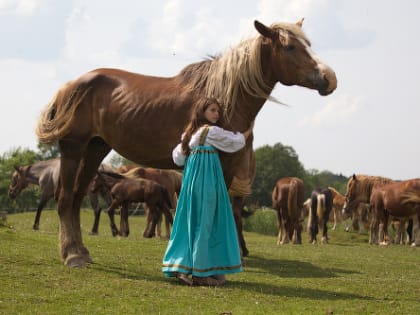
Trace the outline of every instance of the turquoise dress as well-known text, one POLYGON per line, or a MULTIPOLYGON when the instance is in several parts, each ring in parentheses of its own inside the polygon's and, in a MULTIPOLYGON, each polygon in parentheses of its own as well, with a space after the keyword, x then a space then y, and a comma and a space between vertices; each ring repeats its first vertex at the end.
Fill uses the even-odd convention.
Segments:
POLYGON ((186 160, 181 191, 179 197, 171 235, 163 260, 162 270, 166 277, 175 277, 175 271, 200 277, 205 277, 213 275, 234 273, 242 271, 241 260, 237 232, 230 201, 217 151, 213 146, 203 145, 205 141, 201 140, 199 146, 191 150, 190 154, 186 160))

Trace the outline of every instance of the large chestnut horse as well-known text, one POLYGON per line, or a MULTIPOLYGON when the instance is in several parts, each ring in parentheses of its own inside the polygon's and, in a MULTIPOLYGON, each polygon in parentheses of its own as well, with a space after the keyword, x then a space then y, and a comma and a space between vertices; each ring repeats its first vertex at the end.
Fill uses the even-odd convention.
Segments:
MULTIPOLYGON (((335 90, 337 83, 335 73, 311 51, 310 42, 302 30, 302 20, 297 23, 276 23, 269 27, 255 20, 255 28, 259 32, 258 36, 243 41, 219 56, 188 65, 175 77, 157 77, 138 74, 115 69, 97 69, 65 84, 56 94, 41 116, 37 128, 37 134, 41 143, 59 143, 62 165, 60 174, 62 183, 58 204, 60 220, 60 248, 64 264, 70 266, 83 266, 92 259, 83 243, 80 227, 80 205, 88 185, 102 159, 113 149, 126 158, 138 164, 159 168, 175 168, 171 155, 172 150, 180 140, 184 128, 188 122, 193 107, 197 100, 206 97, 214 97, 222 104, 231 130, 243 131, 248 128, 270 95, 277 82, 287 85, 297 85, 317 90, 320 95, 328 95, 335 90)), ((242 234, 241 211, 237 206, 242 204, 241 200, 249 193, 255 171, 255 163, 252 144, 254 138, 250 137, 243 149, 233 154, 219 153, 227 185, 233 197, 233 206, 238 235, 243 255, 248 254, 242 234)))
POLYGON ((301 179, 294 177, 285 177, 287 178, 282 178, 277 181, 272 192, 272 207, 276 212, 277 217, 278 237, 277 244, 285 244, 291 241, 295 244, 301 244, 301 232, 302 228, 301 225, 302 211, 304 200, 304 184, 301 179), (283 225, 284 227, 284 234, 283 231, 283 225))

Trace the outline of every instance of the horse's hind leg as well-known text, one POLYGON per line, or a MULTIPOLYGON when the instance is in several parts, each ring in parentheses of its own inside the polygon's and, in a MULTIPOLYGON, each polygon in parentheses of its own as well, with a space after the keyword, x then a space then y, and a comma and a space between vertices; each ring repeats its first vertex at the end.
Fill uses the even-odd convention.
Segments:
POLYGON ((99 165, 102 160, 110 150, 109 146, 100 139, 96 138, 90 141, 87 146, 82 142, 70 140, 59 140, 61 156, 60 178, 62 185, 58 205, 58 210, 60 218, 60 232, 61 254, 65 265, 72 267, 84 267, 88 262, 92 262, 88 251, 82 241, 82 237, 80 221, 80 209, 83 199, 86 194, 88 186, 92 179, 99 165))
POLYGON ((73 191, 81 159, 80 144, 62 140, 59 142, 61 155, 61 161, 60 174, 61 188, 58 196, 58 211, 60 222, 60 230, 59 234, 60 242, 60 252, 65 265, 73 267, 84 267, 86 263, 91 261, 88 250, 83 244, 80 223, 80 208, 74 208, 73 204, 75 196, 73 191))

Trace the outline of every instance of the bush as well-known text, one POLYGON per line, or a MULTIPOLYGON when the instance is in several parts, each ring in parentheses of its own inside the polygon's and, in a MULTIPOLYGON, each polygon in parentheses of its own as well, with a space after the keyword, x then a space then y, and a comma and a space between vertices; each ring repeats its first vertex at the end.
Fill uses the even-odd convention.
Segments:
POLYGON ((276 215, 273 209, 264 207, 258 210, 252 215, 249 217, 244 219, 243 224, 243 228, 245 231, 258 233, 260 234, 277 236, 277 223, 276 225, 277 220, 276 215))

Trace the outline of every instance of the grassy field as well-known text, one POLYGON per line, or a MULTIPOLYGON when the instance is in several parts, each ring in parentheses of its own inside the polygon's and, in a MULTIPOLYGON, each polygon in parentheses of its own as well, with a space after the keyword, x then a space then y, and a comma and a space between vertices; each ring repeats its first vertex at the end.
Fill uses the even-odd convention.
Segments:
MULTIPOLYGON (((302 246, 291 245, 277 246, 275 236, 246 232, 245 237, 251 255, 245 259, 246 267, 243 273, 229 276, 227 286, 219 288, 195 287, 184 287, 172 279, 166 279, 162 276, 160 263, 168 241, 156 239, 143 239, 141 236, 145 221, 143 216, 130 217, 131 235, 126 239, 111 237, 107 216, 102 217, 99 236, 88 236, 94 214, 86 209, 82 211, 83 239, 95 263, 84 269, 71 269, 63 266, 58 254, 58 217, 56 211, 43 211, 39 232, 31 230, 35 213, 9 215, 7 224, 0 225, 0 314, 239 314, 420 314, 420 248, 393 245, 387 247, 371 246, 367 243, 368 235, 344 232, 342 226, 330 233, 330 245, 309 245, 306 233, 302 246)), ((273 220, 266 225, 275 225, 273 220)))

